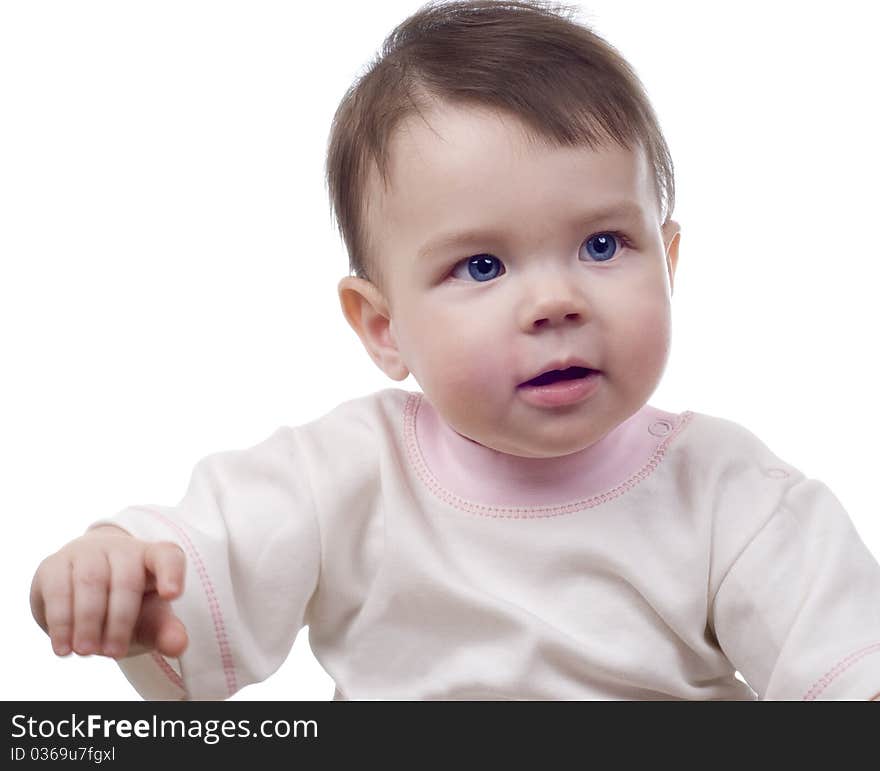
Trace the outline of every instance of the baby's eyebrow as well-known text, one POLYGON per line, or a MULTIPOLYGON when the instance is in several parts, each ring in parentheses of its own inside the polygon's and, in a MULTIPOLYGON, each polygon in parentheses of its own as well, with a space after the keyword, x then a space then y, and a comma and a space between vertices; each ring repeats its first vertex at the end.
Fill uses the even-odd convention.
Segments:
MULTIPOLYGON (((472 228, 470 229, 437 235, 421 246, 417 254, 417 259, 422 260, 435 253, 491 240, 499 241, 506 237, 504 229, 492 228, 472 228)), ((632 220, 642 219, 643 213, 642 208, 633 201, 622 201, 601 208, 583 212, 572 217, 568 223, 573 227, 588 227, 615 218, 624 218, 632 220)))

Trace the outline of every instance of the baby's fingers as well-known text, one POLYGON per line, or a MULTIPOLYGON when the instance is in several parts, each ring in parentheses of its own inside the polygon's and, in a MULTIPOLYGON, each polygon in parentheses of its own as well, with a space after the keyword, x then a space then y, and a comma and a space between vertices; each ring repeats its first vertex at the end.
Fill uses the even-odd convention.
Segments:
POLYGON ((146 549, 144 559, 147 570, 153 575, 157 593, 164 599, 172 599, 180 594, 183 590, 186 561, 183 550, 176 544, 169 542, 156 542, 149 545, 146 549))
POLYGON ((102 651, 104 655, 116 658, 125 657, 140 611, 146 584, 144 566, 139 561, 134 561, 127 555, 110 553, 109 558, 111 577, 110 590, 102 651))
POLYGON ((31 602, 34 618, 50 637, 54 651, 59 655, 66 655, 71 652, 72 644, 73 618, 72 613, 72 583, 70 562, 56 559, 51 565, 43 564, 35 576, 32 586, 31 602))
POLYGON ((73 614, 74 618, 73 641, 73 650, 82 655, 97 653, 100 648, 106 611, 110 577, 110 567, 104 552, 98 552, 73 562, 72 576, 73 580, 73 614))
POLYGON ((156 594, 149 594, 144 597, 139 620, 135 628, 134 639, 129 652, 131 656, 146 650, 155 650, 169 657, 176 657, 182 654, 188 644, 188 638, 184 625, 174 614, 168 601, 162 599, 156 594))

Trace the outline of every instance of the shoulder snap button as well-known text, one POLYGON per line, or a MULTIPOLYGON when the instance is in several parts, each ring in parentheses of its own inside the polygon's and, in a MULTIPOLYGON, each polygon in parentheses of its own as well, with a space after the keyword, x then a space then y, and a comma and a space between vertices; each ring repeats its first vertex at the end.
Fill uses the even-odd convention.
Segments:
POLYGON ((648 430, 652 435, 660 437, 664 436, 672 430, 672 425, 668 420, 662 419, 658 419, 649 426, 648 430))

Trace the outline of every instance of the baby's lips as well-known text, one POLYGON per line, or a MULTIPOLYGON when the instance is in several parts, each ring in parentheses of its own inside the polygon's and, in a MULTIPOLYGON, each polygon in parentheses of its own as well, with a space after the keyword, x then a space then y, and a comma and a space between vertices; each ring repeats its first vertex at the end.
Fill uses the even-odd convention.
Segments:
POLYGON ((587 370, 598 371, 592 364, 585 359, 578 356, 573 356, 569 355, 556 358, 546 363, 533 372, 528 378, 520 383, 520 387, 529 384, 538 377, 553 371, 563 371, 574 368, 587 370))
POLYGON ((520 388, 525 387, 538 386, 565 380, 571 380, 580 379, 586 377, 592 373, 599 373, 597 369, 575 366, 563 369, 549 370, 543 372, 529 380, 519 384, 520 388))

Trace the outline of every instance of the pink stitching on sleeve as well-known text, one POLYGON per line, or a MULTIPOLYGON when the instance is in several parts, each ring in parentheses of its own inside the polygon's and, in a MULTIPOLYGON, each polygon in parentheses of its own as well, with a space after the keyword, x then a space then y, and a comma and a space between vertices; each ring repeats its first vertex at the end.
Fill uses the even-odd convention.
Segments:
POLYGON ((815 700, 818 696, 824 690, 840 675, 861 658, 872 653, 880 652, 880 641, 865 647, 849 655, 840 661, 819 679, 808 691, 804 696, 802 700, 815 700))
POLYGON ((152 657, 155 662, 173 684, 186 693, 186 689, 182 680, 176 671, 171 667, 163 656, 154 650, 152 653, 152 657))
POLYGON ((183 529, 161 513, 145 507, 137 507, 151 514, 160 520, 176 532, 182 541, 187 552, 193 560, 208 602, 225 677, 228 695, 232 695, 238 690, 234 664, 217 595, 203 562, 197 550, 183 529))

